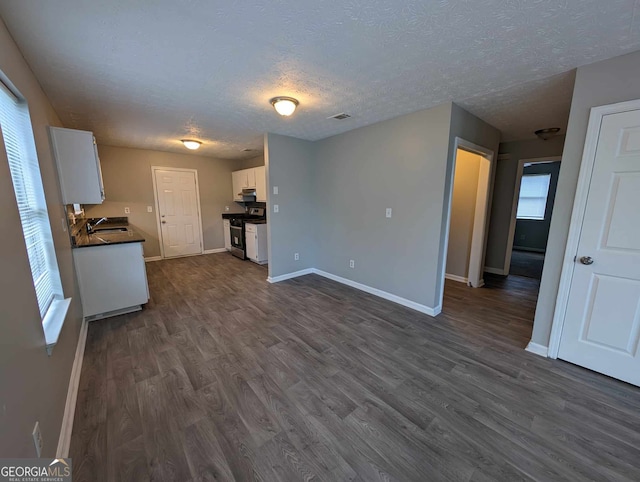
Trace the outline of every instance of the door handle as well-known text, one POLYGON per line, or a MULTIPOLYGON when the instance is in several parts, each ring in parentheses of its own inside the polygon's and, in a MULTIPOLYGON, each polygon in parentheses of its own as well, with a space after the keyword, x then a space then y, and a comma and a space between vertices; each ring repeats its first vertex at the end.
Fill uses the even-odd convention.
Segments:
POLYGON ((166 221, 164 220, 160 221, 163 223, 161 224, 166 224, 166 221))
POLYGON ((593 258, 588 256, 582 256, 579 260, 581 264, 586 265, 592 265, 594 262, 593 258))

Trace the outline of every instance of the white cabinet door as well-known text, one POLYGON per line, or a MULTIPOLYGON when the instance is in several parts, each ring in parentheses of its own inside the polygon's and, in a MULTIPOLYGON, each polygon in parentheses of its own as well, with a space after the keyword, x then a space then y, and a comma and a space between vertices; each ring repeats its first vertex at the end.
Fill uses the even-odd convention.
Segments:
POLYGON ((224 219, 223 222, 224 239, 224 243, 225 249, 230 250, 231 246, 230 224, 230 222, 228 219, 224 219))
POLYGON ((149 297, 145 264, 143 256, 141 242, 79 248, 73 250, 74 258, 81 294, 84 316, 87 317, 138 306, 147 303, 149 297))
POLYGON ((241 171, 233 171, 232 174, 232 178, 233 200, 242 200, 242 190, 245 185, 246 179, 246 175, 241 171))
POLYGON ((256 201, 261 202, 266 202, 267 200, 266 170, 265 166, 261 166, 254 169, 256 184, 256 201))
POLYGON ((51 140, 60 180, 63 204, 101 204, 104 200, 104 190, 99 159, 94 137, 91 132, 55 127, 49 127, 51 140))
POLYGON ((257 236, 256 225, 246 224, 245 226, 246 230, 245 234, 246 246, 246 256, 250 259, 256 261, 258 260, 258 255, 257 236))
POLYGON ((640 109, 621 113, 605 115, 602 119, 581 229, 558 356, 563 359, 633 384, 640 386, 640 211, 637 207, 640 203, 640 109))
POLYGON ((246 183, 247 183, 246 187, 249 188, 256 188, 256 173, 255 168, 250 168, 252 169, 247 169, 245 170, 246 174, 246 183))

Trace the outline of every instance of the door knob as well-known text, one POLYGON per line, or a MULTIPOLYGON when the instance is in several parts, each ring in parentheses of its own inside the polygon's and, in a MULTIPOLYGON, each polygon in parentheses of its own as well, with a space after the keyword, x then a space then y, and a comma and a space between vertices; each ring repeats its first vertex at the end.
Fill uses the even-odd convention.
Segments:
POLYGON ((163 223, 161 224, 166 224, 166 221, 164 220, 160 221, 163 223))
POLYGON ((594 261, 592 257, 586 256, 582 256, 580 259, 580 263, 584 264, 585 265, 590 265, 594 263, 594 261))

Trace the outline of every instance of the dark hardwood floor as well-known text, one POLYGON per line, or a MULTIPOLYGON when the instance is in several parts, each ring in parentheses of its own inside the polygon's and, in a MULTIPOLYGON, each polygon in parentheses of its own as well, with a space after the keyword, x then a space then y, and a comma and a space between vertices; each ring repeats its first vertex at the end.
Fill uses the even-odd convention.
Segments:
POLYGON ((330 481, 545 480, 640 480, 640 389, 563 362, 541 358, 522 350, 529 339, 538 285, 536 279, 487 277, 485 289, 474 289, 447 281, 444 312, 435 319, 314 275, 269 285, 265 268, 224 254, 152 262, 147 265, 152 300, 142 312, 90 323, 71 444, 75 482, 92 481, 326 480, 330 481))

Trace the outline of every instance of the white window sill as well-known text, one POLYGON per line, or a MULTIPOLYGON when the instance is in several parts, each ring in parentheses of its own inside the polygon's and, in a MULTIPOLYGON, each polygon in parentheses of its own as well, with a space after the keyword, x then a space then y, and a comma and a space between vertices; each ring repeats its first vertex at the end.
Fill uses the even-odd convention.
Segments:
POLYGON ((53 300, 43 320, 42 321, 45 337, 47 353, 51 355, 54 346, 56 345, 70 305, 71 298, 59 300, 53 300))

